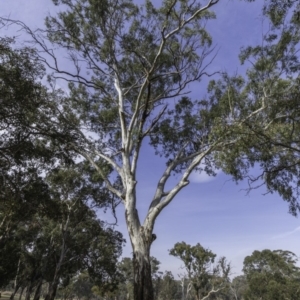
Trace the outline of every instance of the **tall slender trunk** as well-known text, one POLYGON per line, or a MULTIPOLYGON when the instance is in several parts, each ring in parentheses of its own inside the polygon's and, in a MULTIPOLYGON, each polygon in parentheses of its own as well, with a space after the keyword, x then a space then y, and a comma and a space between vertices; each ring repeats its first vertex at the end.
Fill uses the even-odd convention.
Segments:
POLYGON ((37 285, 34 296, 33 300, 39 300, 40 298, 41 293, 41 289, 43 281, 44 280, 40 279, 37 285))
POLYGON ((59 281, 61 267, 64 261, 67 250, 66 241, 66 236, 69 224, 70 218, 70 214, 71 208, 70 208, 66 223, 65 224, 62 229, 62 243, 61 247, 59 260, 56 266, 54 275, 52 280, 49 284, 48 290, 46 296, 45 295, 45 300, 54 300, 56 294, 59 281))
POLYGON ((23 299, 22 298, 23 293, 25 288, 23 285, 21 288, 20 296, 19 294, 19 300, 23 299))
POLYGON ((34 284, 34 281, 30 281, 29 285, 27 287, 25 298, 25 300, 30 300, 30 298, 34 284))
POLYGON ((185 284, 185 279, 184 276, 181 280, 182 295, 182 300, 185 300, 185 294, 184 290, 185 284))
POLYGON ((55 273, 53 278, 52 282, 49 283, 49 285, 46 296, 45 295, 45 300, 54 300, 54 299, 56 295, 58 285, 59 281, 59 275, 61 266, 63 259, 62 255, 61 258, 61 259, 56 267, 55 273))
POLYGON ((21 259, 19 258, 17 270, 14 282, 14 290, 10 297, 10 300, 13 300, 15 295, 17 292, 20 286, 19 282, 18 284, 18 279, 20 268, 21 259))
POLYGON ((13 300, 15 295, 20 287, 20 285, 15 285, 14 288, 14 290, 9 299, 9 300, 13 300))
POLYGON ((47 293, 45 297, 45 300, 54 300, 54 299, 56 295, 58 284, 58 280, 51 282, 49 285, 47 293))

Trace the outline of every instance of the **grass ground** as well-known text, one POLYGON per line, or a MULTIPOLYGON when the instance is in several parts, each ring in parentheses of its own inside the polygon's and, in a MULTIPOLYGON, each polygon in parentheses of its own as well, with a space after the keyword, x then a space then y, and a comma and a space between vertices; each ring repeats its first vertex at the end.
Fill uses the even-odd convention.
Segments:
MULTIPOLYGON (((10 298, 11 292, 5 291, 1 293, 1 296, 0 300, 8 300, 10 298)), ((18 300, 19 298, 19 294, 16 294, 15 296, 15 300, 18 300)), ((24 298, 26 297, 22 296, 22 300, 26 299, 24 298)))
POLYGON ((2 292, 1 295, 1 299, 9 299, 9 298, 11 294, 11 292, 2 292))

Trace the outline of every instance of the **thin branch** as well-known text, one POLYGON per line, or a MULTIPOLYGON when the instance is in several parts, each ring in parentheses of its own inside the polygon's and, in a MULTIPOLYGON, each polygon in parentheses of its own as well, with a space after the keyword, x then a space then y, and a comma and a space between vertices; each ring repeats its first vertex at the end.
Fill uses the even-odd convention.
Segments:
POLYGON ((127 144, 127 135, 125 119, 124 114, 124 105, 123 94, 120 83, 119 79, 119 75, 117 71, 117 67, 115 66, 114 65, 115 73, 115 77, 114 84, 116 91, 117 89, 118 97, 118 108, 120 121, 121 127, 122 140, 123 144, 122 146, 125 150, 125 144, 127 144))
POLYGON ((200 300, 204 300, 208 298, 209 298, 209 297, 212 293, 216 293, 225 288, 226 287, 222 287, 217 289, 215 289, 217 290, 213 289, 203 298, 200 300))
POLYGON ((91 164, 97 171, 106 184, 108 189, 119 198, 122 199, 122 193, 113 187, 113 186, 107 177, 107 176, 104 175, 102 170, 101 169, 95 162, 88 153, 84 152, 85 151, 78 150, 79 153, 88 160, 91 164))
POLYGON ((162 53, 167 39, 168 39, 175 34, 180 31, 183 27, 194 19, 202 12, 206 10, 210 7, 218 3, 219 0, 210 0, 207 5, 201 8, 197 11, 187 20, 183 22, 180 23, 178 27, 169 33, 165 36, 164 33, 164 28, 162 31, 162 39, 160 44, 159 49, 154 59, 150 69, 142 85, 138 95, 137 98, 135 110, 129 125, 128 128, 129 135, 128 137, 130 140, 132 130, 135 123, 135 119, 137 118, 141 103, 142 95, 143 95, 148 81, 150 77, 154 71, 158 60, 162 53))
POLYGON ((214 144, 193 159, 193 160, 190 164, 186 169, 180 180, 172 190, 167 194, 162 201, 163 189, 166 182, 170 175, 172 170, 175 168, 178 163, 175 159, 166 170, 163 175, 158 185, 155 197, 151 204, 144 222, 144 227, 152 228, 154 226, 154 222, 157 217, 164 207, 165 207, 171 202, 181 189, 189 184, 188 178, 191 173, 194 169, 201 161, 205 156, 212 152, 216 145, 214 144))
POLYGON ((114 161, 109 157, 96 150, 93 150, 94 153, 105 160, 117 171, 119 175, 123 178, 123 171, 121 167, 114 161))

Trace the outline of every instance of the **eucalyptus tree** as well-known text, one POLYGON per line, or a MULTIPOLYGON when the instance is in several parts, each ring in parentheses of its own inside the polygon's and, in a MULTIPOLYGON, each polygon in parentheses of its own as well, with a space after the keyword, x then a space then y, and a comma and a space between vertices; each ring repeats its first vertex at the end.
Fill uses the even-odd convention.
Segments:
POLYGON ((243 270, 247 280, 248 286, 244 295, 246 299, 298 299, 300 295, 299 285, 300 283, 300 269, 296 264, 298 259, 296 255, 289 251, 278 250, 272 251, 267 249, 262 251, 255 251, 244 259, 244 266, 243 270))
POLYGON ((182 299, 181 294, 181 289, 179 283, 174 278, 173 274, 169 271, 165 271, 165 272, 162 277, 161 282, 161 287, 159 293, 159 295, 157 299, 166 300, 177 300, 182 299))
MULTIPOLYGON (((0 37, 0 44, 0 167, 0 255, 1 259, 0 266, 0 286, 13 279, 17 283, 18 276, 22 271, 22 263, 20 264, 24 250, 32 241, 30 234, 34 234, 31 229, 35 227, 36 215, 53 215, 54 206, 51 200, 48 186, 45 182, 43 176, 55 163, 72 161, 70 151, 66 151, 51 138, 67 138, 67 127, 59 128, 58 123, 59 115, 57 109, 60 97, 59 91, 51 91, 41 84, 41 80, 45 73, 45 68, 40 62, 35 50, 29 47, 17 47, 13 38, 0 37), (29 229, 24 232, 24 228, 29 229)), ((15 284, 16 289, 19 284, 15 284)))
POLYGON ((192 246, 183 242, 180 243, 176 243, 170 251, 170 255, 177 257, 183 261, 189 282, 194 290, 196 299, 210 299, 210 296, 219 292, 228 287, 230 271, 231 269, 230 264, 227 263, 225 257, 221 257, 215 264, 216 255, 210 250, 203 247, 199 244, 192 246))
POLYGON ((32 140, 28 137, 30 134, 28 128, 31 125, 40 103, 45 99, 45 95, 41 86, 36 82, 43 72, 44 68, 40 63, 34 64, 36 58, 30 49, 26 48, 15 50, 12 49, 13 39, 7 38, 0 38, 0 100, 1 104, 0 109, 0 170, 1 174, 0 179, 1 183, 0 200, 0 245, 9 237, 12 230, 18 227, 18 223, 24 220, 29 216, 36 211, 37 206, 36 197, 28 191, 36 190, 35 196, 41 191, 40 198, 46 198, 46 190, 38 176, 36 169, 33 165, 26 168, 23 163, 30 165, 30 158, 36 154, 36 152, 32 153, 33 147, 32 140), (31 202, 35 202, 32 206, 28 205, 31 202), (29 194, 31 194, 31 199, 27 199, 29 194))
POLYGON ((207 135, 208 130, 201 125, 189 132, 193 125, 200 119, 197 113, 189 120, 188 116, 192 113, 192 107, 201 105, 186 98, 180 99, 189 83, 199 80, 205 73, 205 68, 210 61, 204 61, 211 52, 211 38, 205 29, 205 23, 215 15, 208 10, 219 1, 209 1, 204 5, 195 2, 177 1, 164 1, 161 8, 155 8, 149 0, 143 7, 139 7, 131 2, 132 1, 102 1, 101 3, 93 1, 54 1, 55 5, 61 3, 67 8, 56 17, 48 17, 46 21, 48 39, 68 50, 75 67, 75 73, 61 69, 52 51, 38 33, 36 34, 24 25, 38 44, 50 55, 50 60, 44 60, 48 67, 53 69, 58 77, 64 77, 70 81, 70 98, 64 102, 64 116, 69 126, 79 134, 81 142, 71 141, 64 144, 83 156, 98 172, 100 178, 105 181, 107 187, 123 204, 125 208, 126 220, 134 254, 135 278, 135 299, 153 299, 153 291, 151 282, 150 247, 155 237, 152 233, 155 220, 162 209, 167 206, 179 191, 188 184, 188 176, 204 157, 211 152, 216 143, 205 144, 200 136, 207 135), (145 221, 141 223, 136 207, 136 190, 137 184, 136 171, 142 143, 148 136, 157 151, 162 150, 171 159, 159 181, 145 221), (186 169, 180 180, 171 191, 165 191, 165 186, 172 173, 186 169), (111 166, 118 175, 121 184, 116 185, 100 166, 101 161, 111 166), (182 127, 176 140, 167 139, 171 136, 170 126, 175 119, 174 127, 182 127), (168 114, 167 103, 174 98, 179 99, 175 111, 171 107, 168 114), (88 132, 96 133, 98 140, 94 135, 90 138, 88 132), (89 74, 81 73, 83 67, 89 74), (51 65, 51 57, 55 62, 51 65), (197 144, 198 151, 193 147, 197 144))
POLYGON ((134 278, 134 296, 136 300, 153 299, 153 290, 151 278, 150 247, 156 236, 153 232, 155 221, 161 212, 189 182, 188 178, 193 171, 206 172, 210 175, 214 174, 215 167, 221 167, 237 179, 244 178, 257 156, 250 157, 248 162, 243 160, 245 151, 251 152, 256 143, 260 146, 261 140, 257 138, 246 142, 248 123, 260 129, 273 120, 265 103, 265 93, 256 93, 254 97, 247 97, 244 80, 238 77, 232 78, 225 75, 223 81, 210 83, 208 98, 199 101, 187 97, 190 84, 199 81, 205 75, 211 75, 206 71, 214 56, 211 37, 205 28, 206 23, 216 15, 209 9, 218 4, 219 0, 196 1, 164 0, 159 8, 148 0, 141 7, 128 0, 106 0, 101 2, 92 0, 53 0, 54 4, 63 6, 57 17, 49 16, 46 20, 47 29, 34 31, 19 21, 14 22, 22 26, 41 50, 40 58, 53 73, 53 78, 69 80, 69 95, 61 104, 63 120, 76 139, 59 140, 58 144, 79 154, 98 172, 99 178, 105 182, 107 188, 124 206, 127 227, 133 250, 134 278), (137 209, 137 165, 142 156, 141 147, 147 140, 157 153, 166 158, 166 168, 158 180, 144 221, 140 220, 137 209), (65 50, 73 64, 71 68, 63 69, 59 59, 50 43, 65 50), (178 181, 169 189, 165 189, 173 173, 179 173, 178 181), (106 174, 104 166, 109 166, 114 172, 113 177, 106 174))
POLYGON ((41 84, 41 80, 45 73, 45 68, 39 61, 36 51, 32 48, 26 47, 19 48, 14 44, 15 40, 11 38, 0 38, 0 133, 0 183, 1 187, 0 194, 0 245, 2 245, 20 225, 29 220, 37 212, 42 214, 46 211, 51 211, 51 204, 49 200, 48 185, 44 182, 42 174, 47 172, 55 163, 73 161, 71 151, 65 149, 63 145, 56 144, 59 139, 68 139, 71 135, 66 126, 59 126, 59 114, 57 107, 61 99, 59 91, 51 91, 41 84))
POLYGON ((248 285, 247 280, 245 275, 240 275, 238 276, 233 278, 231 283, 230 284, 230 293, 232 297, 232 299, 237 300, 242 300, 244 296, 245 292, 248 287, 248 285))
POLYGON ((124 241, 121 234, 109 227, 105 226, 104 222, 99 221, 94 210, 90 207, 105 208, 111 201, 109 193, 102 185, 103 181, 93 178, 95 172, 91 171, 89 166, 84 162, 75 164, 70 167, 65 167, 61 166, 47 175, 46 180, 49 184, 51 197, 58 207, 56 217, 49 220, 51 224, 45 235, 48 241, 48 250, 51 254, 48 266, 52 266, 53 273, 48 270, 44 274, 46 280, 49 284, 45 299, 54 300, 60 280, 65 276, 71 276, 80 271, 86 270, 96 285, 102 285, 104 290, 108 286, 110 288, 117 284, 117 260, 121 253, 122 245, 124 241))
MULTIPOLYGON (((122 237, 120 233, 107 227, 96 216, 90 205, 103 209, 114 200, 108 190, 103 187, 103 180, 87 165, 83 163, 75 164, 76 154, 61 141, 76 140, 76 134, 63 118, 63 93, 50 86, 46 87, 41 83, 45 70, 35 49, 28 47, 18 48, 13 38, 0 38, 0 154, 0 260, 0 286, 4 286, 14 278, 16 292, 20 286, 27 286, 26 296, 27 300, 36 286, 35 300, 39 298, 42 282, 49 282, 49 289, 46 298, 53 300, 60 278, 67 273, 72 274, 81 269, 87 269, 94 281, 105 286, 115 285, 116 265, 117 259, 121 253, 122 237)), ((112 169, 99 161, 99 165, 107 175, 112 169)))

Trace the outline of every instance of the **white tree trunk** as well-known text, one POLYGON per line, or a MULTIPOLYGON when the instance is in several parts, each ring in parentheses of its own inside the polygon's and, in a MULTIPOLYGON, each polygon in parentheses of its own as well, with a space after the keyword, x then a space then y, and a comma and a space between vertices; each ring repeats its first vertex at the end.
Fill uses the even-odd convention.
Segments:
POLYGON ((150 248, 152 241, 152 230, 146 229, 140 225, 138 214, 135 208, 130 210, 126 210, 126 220, 129 234, 131 241, 133 252, 133 259, 134 281, 134 300, 153 300, 154 298, 152 280, 151 272, 150 253, 150 248))

